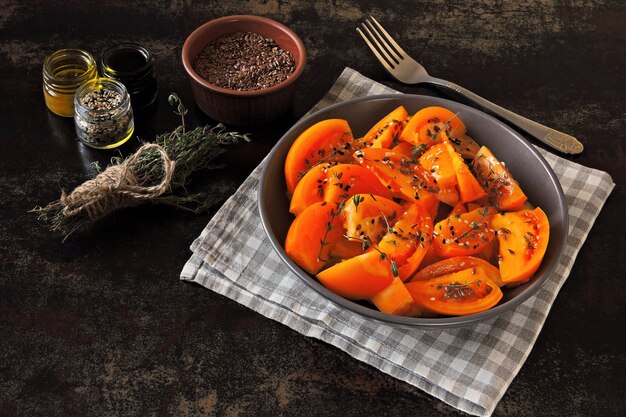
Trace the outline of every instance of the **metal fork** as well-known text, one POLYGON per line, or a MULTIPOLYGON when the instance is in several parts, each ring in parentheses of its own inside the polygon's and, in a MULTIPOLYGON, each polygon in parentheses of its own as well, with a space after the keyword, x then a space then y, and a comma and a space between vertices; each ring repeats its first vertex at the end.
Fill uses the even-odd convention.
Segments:
POLYGON ((555 130, 523 117, 513 112, 499 106, 456 84, 448 81, 430 76, 424 67, 408 55, 394 40, 375 18, 371 16, 356 29, 377 58, 389 73, 400 82, 407 84, 417 84, 424 83, 442 87, 452 90, 478 105, 490 111, 511 124, 519 128, 549 146, 561 152, 568 154, 577 154, 582 152, 584 147, 577 139, 570 135, 555 130))

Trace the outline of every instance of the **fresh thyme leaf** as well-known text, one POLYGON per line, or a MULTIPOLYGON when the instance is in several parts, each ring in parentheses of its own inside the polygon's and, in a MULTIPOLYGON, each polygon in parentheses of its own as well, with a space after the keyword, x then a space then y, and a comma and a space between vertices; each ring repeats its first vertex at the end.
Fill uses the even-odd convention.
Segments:
POLYGON ((364 201, 365 198, 362 196, 358 195, 354 195, 352 199, 355 207, 355 213, 356 211, 357 213, 359 204, 364 201))
POLYGON ((330 218, 326 223, 326 227, 324 236, 320 241, 321 245, 317 257, 318 262, 326 262, 327 259, 322 258, 322 254, 323 248, 329 244, 327 240, 329 232, 330 232, 336 228, 331 224, 341 213, 345 205, 345 199, 339 203, 337 203, 336 207, 331 209, 329 212, 330 218))
POLYGON ((481 216, 481 218, 483 218, 487 216, 489 212, 489 208, 488 207, 484 207, 482 212, 479 208, 479 213, 481 216))
MULTIPOLYGON (((461 112, 456 112, 455 115, 445 122, 441 128, 437 128, 439 129, 433 134, 428 131, 427 135, 431 138, 432 141, 436 140, 439 134, 443 131, 447 133, 447 130, 451 122, 456 118, 457 118, 460 113, 461 112), (428 135, 429 132, 430 134, 428 135)), ((438 121, 438 118, 434 119, 438 121)))
POLYGON ((427 148, 426 144, 423 144, 423 143, 413 147, 411 150, 411 156, 418 158, 425 152, 427 148))
POLYGON ((381 262, 386 260, 390 262, 391 271, 394 277, 398 277, 398 269, 396 264, 394 260, 390 259, 388 255, 380 250, 377 246, 373 245, 369 239, 352 236, 345 235, 343 236, 350 240, 359 241, 362 243, 362 248, 364 251, 370 247, 371 247, 379 253, 380 258, 381 262))
POLYGON ((398 277, 399 275, 398 267, 395 261, 391 261, 391 270, 392 274, 394 277, 398 277))
POLYGON ((391 244, 392 244, 397 247, 398 245, 399 247, 399 243, 394 239, 389 239, 387 242, 391 244))

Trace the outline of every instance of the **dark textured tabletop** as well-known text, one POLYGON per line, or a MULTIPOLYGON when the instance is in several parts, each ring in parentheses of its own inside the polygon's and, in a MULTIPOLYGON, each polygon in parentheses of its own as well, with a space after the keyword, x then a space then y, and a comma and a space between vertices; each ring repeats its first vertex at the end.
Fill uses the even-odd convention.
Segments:
MULTIPOLYGON (((63 242, 28 210, 58 198, 62 189, 69 190, 95 175, 92 161, 105 165, 118 151, 94 151, 76 142, 72 120, 53 116, 43 103, 41 70, 44 56, 60 48, 80 47, 98 54, 106 45, 134 39, 154 52, 161 93, 154 111, 137 118, 137 135, 146 140, 179 124, 167 103, 167 93, 175 90, 190 108, 189 124, 213 123, 194 104, 179 55, 187 34, 204 22, 228 14, 256 14, 276 19, 295 30, 307 46, 309 60, 289 113, 275 122, 252 129, 252 143, 236 147, 220 160, 228 167, 200 179, 208 186, 232 193, 289 127, 322 97, 346 65, 403 92, 449 97, 433 88, 400 85, 387 75, 353 29, 366 15, 375 15, 433 75, 456 82, 509 109, 580 138, 586 148, 583 154, 569 159, 610 173, 617 185, 589 235, 529 357, 495 411, 495 416, 626 416, 624 318, 626 314, 624 292, 626 144, 626 4, 622 1, 452 1, 434 0, 289 2, 285 1, 32 1, 0 0, 0 416, 358 416, 369 415, 430 416, 463 414, 404 382, 398 381, 322 342, 304 336, 204 288, 179 281, 179 274, 190 253, 189 246, 213 214, 196 215, 162 206, 143 206, 119 211, 91 231, 63 242)), ((139 142, 135 140, 119 149, 122 155, 129 155, 139 142)))

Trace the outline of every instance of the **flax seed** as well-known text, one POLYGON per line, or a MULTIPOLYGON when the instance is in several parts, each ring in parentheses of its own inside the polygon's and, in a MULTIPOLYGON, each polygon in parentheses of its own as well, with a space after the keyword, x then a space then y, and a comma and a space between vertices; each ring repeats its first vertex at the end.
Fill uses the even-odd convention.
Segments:
POLYGON ((295 70, 295 59, 291 53, 281 48, 271 39, 252 32, 238 32, 233 34, 223 36, 208 44, 200 53, 193 64, 193 68, 199 75, 210 83, 220 87, 240 91, 250 91, 268 88, 286 80, 295 70))

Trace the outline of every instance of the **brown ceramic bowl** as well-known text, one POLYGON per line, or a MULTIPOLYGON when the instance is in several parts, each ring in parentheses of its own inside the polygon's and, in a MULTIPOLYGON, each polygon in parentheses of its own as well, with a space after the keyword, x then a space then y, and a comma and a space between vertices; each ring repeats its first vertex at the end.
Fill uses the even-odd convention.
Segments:
POLYGON ((291 106, 297 80, 302 73, 306 62, 306 49, 300 38, 292 31, 282 24, 267 18, 249 15, 234 15, 216 19, 204 24, 191 33, 184 43, 182 51, 182 61, 190 80, 195 101, 202 111, 210 117, 228 125, 258 125, 272 120, 284 113, 291 106), (201 77, 193 68, 193 63, 197 56, 209 43, 218 38, 235 32, 253 32, 272 39, 278 46, 292 54, 296 63, 295 71, 284 81, 266 89, 250 91, 238 91, 219 87, 210 83, 201 77))

